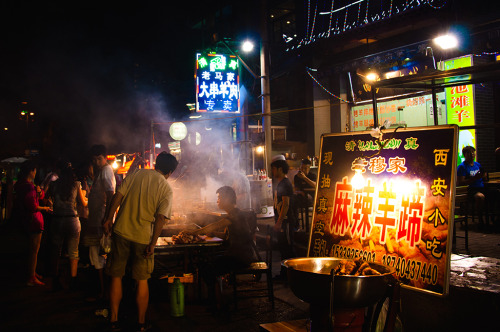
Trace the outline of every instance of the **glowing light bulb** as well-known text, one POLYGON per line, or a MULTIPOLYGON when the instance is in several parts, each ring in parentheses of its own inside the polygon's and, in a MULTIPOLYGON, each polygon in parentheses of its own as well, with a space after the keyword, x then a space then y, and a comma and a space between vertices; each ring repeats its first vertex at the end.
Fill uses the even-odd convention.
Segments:
POLYGON ((366 79, 370 81, 376 81, 378 77, 378 75, 377 74, 372 72, 373 73, 369 73, 366 75, 366 79))
POLYGON ((242 51, 246 53, 251 52, 253 50, 254 46, 254 44, 250 41, 246 40, 248 41, 244 41, 244 43, 242 45, 242 51))
POLYGON ((256 152, 259 153, 259 154, 264 152, 264 147, 262 146, 257 146, 256 148, 256 152))
POLYGON ((361 171, 356 170, 354 175, 351 180, 351 185, 352 185, 354 189, 359 189, 363 188, 365 184, 365 180, 361 172, 361 171))
POLYGON ((115 169, 119 168, 118 167, 118 164, 116 160, 112 163, 112 168, 115 169))
POLYGON ((448 49, 455 48, 458 46, 458 40, 454 35, 450 34, 446 34, 435 38, 434 39, 433 41, 444 50, 448 49))

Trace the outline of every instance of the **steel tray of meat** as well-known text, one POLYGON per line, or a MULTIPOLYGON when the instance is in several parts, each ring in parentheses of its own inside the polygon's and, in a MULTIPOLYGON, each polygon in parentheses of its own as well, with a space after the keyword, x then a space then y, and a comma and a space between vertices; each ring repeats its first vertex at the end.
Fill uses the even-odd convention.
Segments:
MULTIPOLYGON (((331 280, 330 272, 337 267, 342 259, 330 257, 307 257, 284 260, 281 264, 287 268, 287 273, 289 286, 295 295, 303 301, 313 304, 324 304, 328 305, 330 296, 331 280)), ((395 273, 395 269, 378 263, 369 263, 370 267, 378 271, 381 275, 359 276, 347 275, 339 276, 335 276, 334 285, 334 306, 340 308, 360 308, 369 306, 374 304, 384 297, 389 286, 389 281, 393 280, 392 274, 395 273)))

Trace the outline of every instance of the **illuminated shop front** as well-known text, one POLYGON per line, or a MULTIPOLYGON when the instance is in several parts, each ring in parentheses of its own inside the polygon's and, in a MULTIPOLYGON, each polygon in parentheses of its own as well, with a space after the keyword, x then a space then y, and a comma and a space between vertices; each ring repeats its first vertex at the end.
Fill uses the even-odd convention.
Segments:
MULTIPOLYGON (((452 81, 444 79, 444 84, 448 83, 453 86, 443 87, 436 91, 436 99, 437 117, 434 113, 434 106, 430 89, 421 89, 412 93, 410 89, 398 88, 376 88, 375 95, 377 99, 379 125, 388 124, 391 128, 405 127, 432 126, 438 124, 455 124, 462 128, 460 132, 458 154, 459 152, 458 164, 464 160, 460 150, 465 146, 477 146, 476 130, 473 128, 476 124, 475 84, 467 84, 455 86, 452 81)), ((351 131, 362 131, 373 126, 374 119, 373 108, 373 102, 362 101, 356 102, 359 96, 368 97, 373 91, 371 85, 366 83, 366 79, 361 83, 354 81, 353 97, 354 103, 350 110, 350 125, 351 131)), ((446 71, 473 66, 474 56, 469 55, 442 61, 436 64, 439 70, 446 71)), ((413 73, 409 73, 408 77, 420 73, 417 66, 413 73)), ((403 73, 399 72, 397 77, 404 77, 403 73)), ((377 78, 377 83, 382 81, 377 78)))
MULTIPOLYGON (((409 127, 426 126, 434 125, 434 118, 432 100, 432 94, 427 94, 423 95, 407 98, 378 102, 379 123, 384 123, 387 119, 394 126, 405 126, 409 127)), ((373 127, 373 107, 371 102, 351 107, 351 127, 352 131, 362 131, 369 127, 373 127)), ((444 103, 445 99, 445 92, 437 93, 438 103, 438 124, 447 124, 446 108, 444 103)))

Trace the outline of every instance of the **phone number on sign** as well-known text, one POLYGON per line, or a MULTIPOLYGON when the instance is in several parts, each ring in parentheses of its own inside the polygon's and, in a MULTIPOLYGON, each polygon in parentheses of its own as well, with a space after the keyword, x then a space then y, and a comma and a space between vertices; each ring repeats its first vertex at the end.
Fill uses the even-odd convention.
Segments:
POLYGON ((420 279, 422 282, 434 285, 437 283, 438 273, 438 266, 434 264, 422 262, 392 255, 384 255, 382 258, 382 264, 392 267, 396 268, 396 273, 398 277, 413 280, 415 281, 420 279))
POLYGON ((334 257, 351 259, 361 259, 368 262, 375 262, 375 258, 376 254, 373 252, 353 248, 339 245, 334 245, 332 249, 332 252, 334 257))

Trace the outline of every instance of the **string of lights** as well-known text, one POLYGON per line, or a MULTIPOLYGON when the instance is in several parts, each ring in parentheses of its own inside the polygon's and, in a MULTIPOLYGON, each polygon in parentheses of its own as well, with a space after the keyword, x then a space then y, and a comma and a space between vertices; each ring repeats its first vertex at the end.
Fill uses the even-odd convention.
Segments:
POLYGON ((332 0, 331 5, 329 21, 328 30, 328 36, 331 30, 331 25, 333 16, 334 0, 332 0))
MULTIPOLYGON (((368 24, 368 14, 369 4, 369 0, 367 0, 366 10, 365 15, 364 23, 367 24, 368 24)), ((407 7, 407 2, 406 5, 407 7)))
POLYGON ((446 5, 446 1, 443 1, 443 4, 440 6, 435 6, 431 3, 436 1, 432 0, 428 0, 426 1, 429 6, 434 9, 439 10, 437 9, 441 9, 446 5))
POLYGON ((313 21, 311 29, 311 33, 309 37, 310 39, 314 35, 314 31, 315 27, 317 14, 318 4, 316 4, 315 13, 314 11, 313 21))
POLYGON ((311 0, 308 0, 308 2, 307 7, 308 5, 307 12, 307 18, 306 33, 307 38, 309 35, 310 17, 310 10, 311 0))
POLYGON ((474 54, 474 56, 495 56, 499 54, 500 54, 500 52, 496 51, 497 52, 483 52, 480 54, 474 54))
POLYGON ((349 102, 334 94, 324 87, 311 73, 312 69, 308 67, 306 67, 307 74, 312 78, 314 82, 326 92, 330 95, 345 103, 349 103, 349 102))
POLYGON ((345 29, 347 22, 348 13, 348 9, 346 9, 345 13, 344 24, 344 28, 342 29, 345 29))
POLYGON ((361 8, 361 3, 359 3, 358 6, 358 10, 356 23, 359 23, 360 14, 361 8))
POLYGON ((361 27, 365 25, 377 22, 418 8, 427 5, 436 10, 444 8, 447 4, 446 0, 439 6, 435 5, 439 0, 394 0, 388 1, 384 0, 360 0, 351 2, 346 5, 337 2, 337 6, 333 0, 329 11, 321 12, 318 10, 319 6, 319 0, 317 1, 315 6, 312 6, 311 0, 307 0, 307 22, 305 38, 300 39, 294 38, 288 42, 289 46, 285 51, 291 51, 307 45, 319 40, 342 34, 353 29, 361 27), (360 20, 362 11, 364 11, 364 20, 360 20), (336 21, 335 27, 332 25, 334 17, 336 21), (379 3, 373 3, 373 1, 378 1, 379 3), (320 18, 325 15, 325 19, 320 18), (349 11, 349 7, 354 7, 350 10, 349 11))

